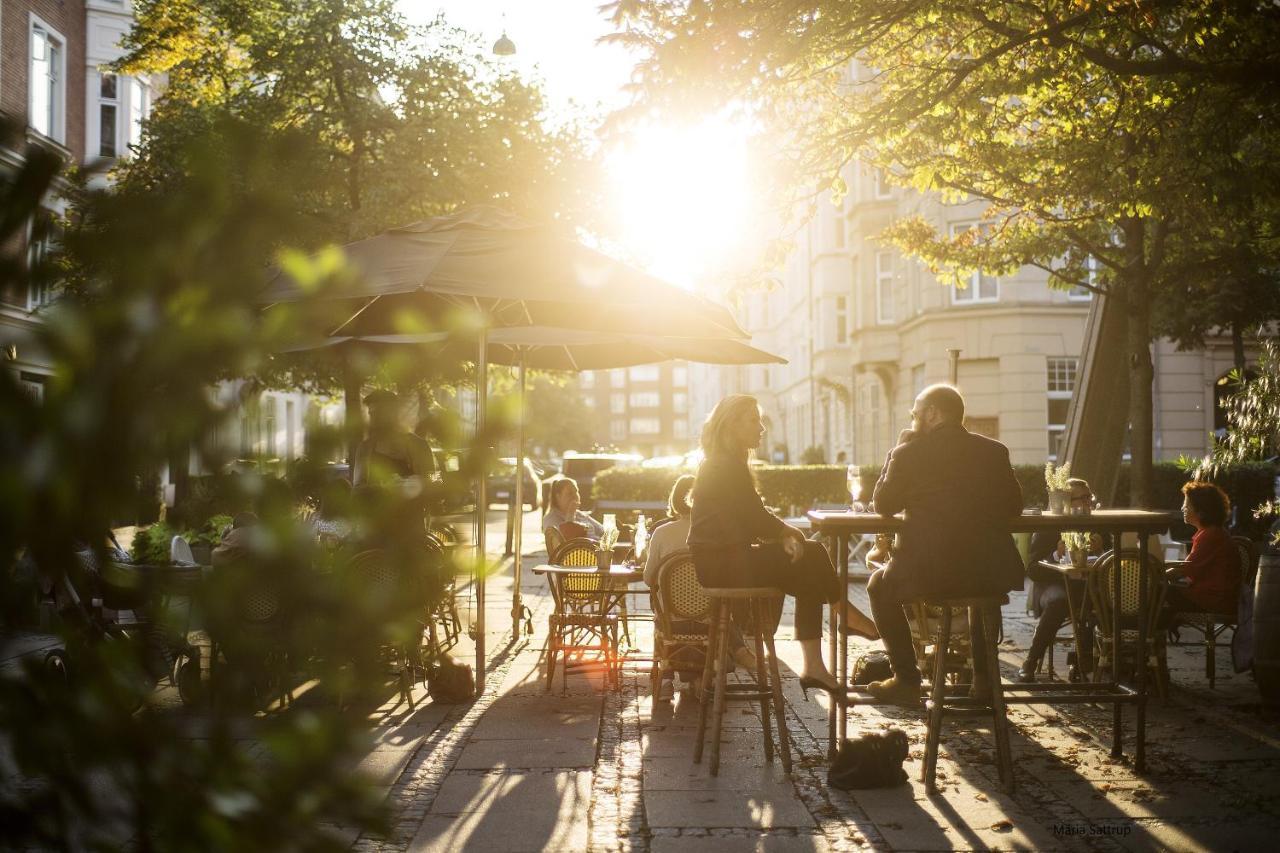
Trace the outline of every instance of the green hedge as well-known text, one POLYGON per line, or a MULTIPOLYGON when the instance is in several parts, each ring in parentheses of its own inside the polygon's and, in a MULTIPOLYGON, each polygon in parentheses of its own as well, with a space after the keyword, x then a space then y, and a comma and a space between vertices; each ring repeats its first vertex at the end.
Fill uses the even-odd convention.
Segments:
MULTIPOLYGON (((793 505, 800 511, 821 503, 847 503, 846 468, 838 465, 765 465, 752 468, 760 491, 767 505, 788 513, 793 505)), ((1238 520, 1243 531, 1255 539, 1263 538, 1271 520, 1253 520, 1252 509, 1272 496, 1277 466, 1270 463, 1245 463, 1224 471, 1214 479, 1226 490, 1234 505, 1239 505, 1238 520)), ((676 477, 687 472, 683 469, 657 469, 636 467, 610 467, 595 476, 592 495, 595 500, 665 500, 676 477)), ((1182 505, 1181 487, 1190 476, 1172 461, 1154 465, 1153 490, 1155 508, 1177 510, 1182 505)), ((1047 506, 1043 465, 1015 465, 1014 470, 1022 488, 1025 506, 1047 506)), ((865 465, 860 468, 863 500, 869 499, 880 472, 880 465, 865 465)), ((1127 506, 1129 493, 1129 464, 1121 466, 1116 505, 1127 506)), ((1175 531, 1175 535, 1191 536, 1188 529, 1175 531)))

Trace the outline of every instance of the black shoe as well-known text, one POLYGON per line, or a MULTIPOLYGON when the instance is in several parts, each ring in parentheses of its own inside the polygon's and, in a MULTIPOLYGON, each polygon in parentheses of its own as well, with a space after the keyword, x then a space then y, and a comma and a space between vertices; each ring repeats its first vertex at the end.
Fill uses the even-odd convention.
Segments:
POLYGON ((835 685, 830 685, 817 678, 802 676, 799 681, 805 700, 808 701, 807 691, 813 689, 827 692, 838 705, 847 705, 848 698, 846 689, 835 685))
POLYGON ((1036 681, 1035 670, 1031 668, 1024 667, 1019 669, 1016 679, 1017 683, 1024 684, 1033 683, 1036 681))

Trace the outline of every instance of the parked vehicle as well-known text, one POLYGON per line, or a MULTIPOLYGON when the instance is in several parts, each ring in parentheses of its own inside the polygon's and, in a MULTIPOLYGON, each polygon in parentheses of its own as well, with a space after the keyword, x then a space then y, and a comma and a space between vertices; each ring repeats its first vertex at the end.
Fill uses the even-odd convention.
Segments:
MULTIPOLYGON (((515 481, 514 477, 515 465, 515 457, 499 458, 499 464, 489 477, 488 498, 492 503, 508 503, 514 500, 515 481)), ((524 476, 522 498, 525 508, 530 511, 538 508, 541 492, 542 472, 538 470, 530 459, 524 458, 524 476)))
POLYGON ((561 475, 575 480, 578 484, 582 499, 582 509, 589 512, 594 506, 594 500, 592 496, 592 485, 595 477, 598 472, 617 465, 639 465, 644 458, 638 454, 616 453, 580 453, 573 451, 568 451, 564 454, 561 475))

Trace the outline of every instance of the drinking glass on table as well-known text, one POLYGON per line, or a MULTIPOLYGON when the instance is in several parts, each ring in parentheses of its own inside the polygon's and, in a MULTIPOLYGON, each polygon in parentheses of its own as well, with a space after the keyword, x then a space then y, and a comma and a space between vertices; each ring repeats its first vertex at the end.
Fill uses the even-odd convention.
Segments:
POLYGON ((848 464, 846 473, 847 487, 851 500, 851 508, 856 512, 862 511, 860 507, 861 483, 857 464, 848 464))

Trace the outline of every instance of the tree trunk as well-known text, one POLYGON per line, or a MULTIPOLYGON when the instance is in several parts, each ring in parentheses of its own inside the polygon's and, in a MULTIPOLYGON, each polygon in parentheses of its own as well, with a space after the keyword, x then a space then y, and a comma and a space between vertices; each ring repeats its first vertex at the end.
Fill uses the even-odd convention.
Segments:
POLYGON ((1122 228, 1126 242, 1127 260, 1123 274, 1128 326, 1127 331, 1129 371, 1130 481, 1130 506, 1138 508, 1152 507, 1153 453, 1153 414, 1152 401, 1153 367, 1150 349, 1150 282, 1146 256, 1145 225, 1141 219, 1134 218, 1127 221, 1122 228))
POLYGON ((1244 345, 1242 328, 1244 324, 1241 318, 1237 317, 1233 320, 1231 331, 1233 354, 1233 363, 1243 383, 1247 364, 1244 345))

